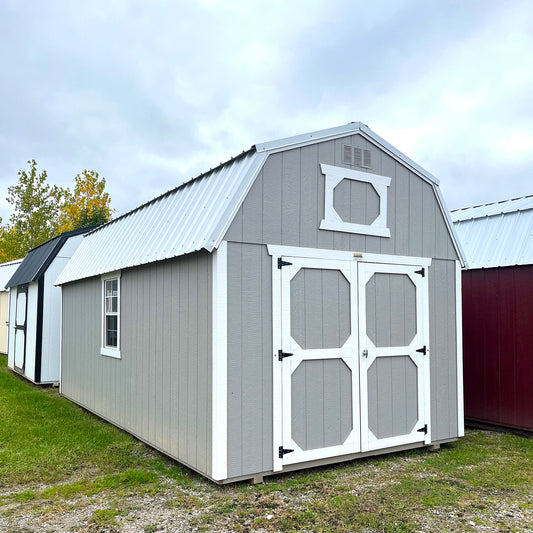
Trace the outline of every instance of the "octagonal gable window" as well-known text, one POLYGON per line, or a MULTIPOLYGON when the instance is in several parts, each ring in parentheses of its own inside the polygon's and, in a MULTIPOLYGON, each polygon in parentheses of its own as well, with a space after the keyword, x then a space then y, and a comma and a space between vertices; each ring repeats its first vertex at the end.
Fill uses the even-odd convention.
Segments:
POLYGON ((390 237, 390 230, 387 226, 387 190, 391 182, 391 178, 383 176, 325 164, 321 164, 321 170, 325 177, 325 195, 324 218, 320 224, 320 229, 327 230, 384 237, 390 237))

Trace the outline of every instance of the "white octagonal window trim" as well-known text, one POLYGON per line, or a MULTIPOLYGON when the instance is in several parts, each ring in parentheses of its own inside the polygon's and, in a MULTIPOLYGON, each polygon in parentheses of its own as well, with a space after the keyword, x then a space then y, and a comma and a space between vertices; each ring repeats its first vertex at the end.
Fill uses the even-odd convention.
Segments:
POLYGON ((325 177, 325 203, 324 218, 320 224, 320 229, 384 237, 390 237, 390 230, 387 226, 387 188, 390 186, 391 178, 365 172, 324 164, 320 164, 321 170, 325 177), (376 191, 379 197, 379 215, 370 225, 358 224, 343 221, 337 212, 334 208, 334 188, 344 179, 346 179, 368 183, 372 185, 376 191))

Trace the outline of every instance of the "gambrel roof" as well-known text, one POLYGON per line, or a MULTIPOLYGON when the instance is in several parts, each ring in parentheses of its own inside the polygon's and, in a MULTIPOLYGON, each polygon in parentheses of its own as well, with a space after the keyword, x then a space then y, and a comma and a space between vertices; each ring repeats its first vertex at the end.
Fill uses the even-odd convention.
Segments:
POLYGON ((469 268, 474 269, 533 264, 533 195, 519 198, 456 210, 451 213, 455 228, 466 254, 469 268))
POLYGON ((354 122, 346 125, 252 146, 248 151, 140 206, 91 232, 86 236, 57 280, 57 285, 126 268, 168 259, 203 249, 212 252, 219 244, 255 180, 269 154, 358 133, 400 162, 433 186, 442 212, 459 256, 462 257, 459 244, 453 233, 453 225, 440 194, 438 180, 406 156, 397 150, 362 123, 354 122))

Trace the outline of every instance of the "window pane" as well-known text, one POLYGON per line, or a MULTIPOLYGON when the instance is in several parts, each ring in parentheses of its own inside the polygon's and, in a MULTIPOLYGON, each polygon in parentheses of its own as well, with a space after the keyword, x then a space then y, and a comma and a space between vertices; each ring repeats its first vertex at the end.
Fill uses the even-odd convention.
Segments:
POLYGON ((105 309, 106 313, 114 313, 118 312, 118 297, 106 297, 105 302, 105 309))
POLYGON ((117 347, 117 333, 116 331, 108 330, 107 335, 106 342, 106 346, 109 347, 117 347))
POLYGON ((118 334, 117 336, 118 316, 106 316, 106 346, 114 347, 118 347, 118 334))
POLYGON ((118 296, 118 281, 117 279, 113 279, 111 280, 106 280, 105 283, 105 293, 106 297, 109 297, 114 296, 114 297, 118 296))

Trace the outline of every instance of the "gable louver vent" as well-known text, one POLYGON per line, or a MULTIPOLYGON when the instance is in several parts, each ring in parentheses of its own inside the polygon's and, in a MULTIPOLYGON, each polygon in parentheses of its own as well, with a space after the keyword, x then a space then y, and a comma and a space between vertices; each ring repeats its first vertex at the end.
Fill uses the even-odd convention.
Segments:
POLYGON ((362 149, 360 148, 354 148, 354 165, 361 167, 362 165, 362 149))
POLYGON ((363 152, 364 159, 363 164, 364 167, 371 167, 371 151, 365 149, 363 152))
POLYGON ((364 168, 371 168, 371 151, 367 149, 364 149, 356 147, 352 148, 351 146, 347 145, 343 145, 342 160, 344 164, 351 165, 364 168))
POLYGON ((343 162, 346 164, 352 165, 353 164, 352 159, 352 147, 348 145, 343 145, 343 162))

